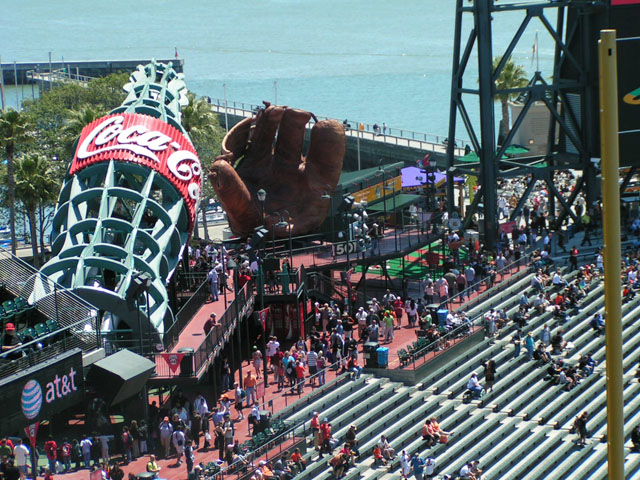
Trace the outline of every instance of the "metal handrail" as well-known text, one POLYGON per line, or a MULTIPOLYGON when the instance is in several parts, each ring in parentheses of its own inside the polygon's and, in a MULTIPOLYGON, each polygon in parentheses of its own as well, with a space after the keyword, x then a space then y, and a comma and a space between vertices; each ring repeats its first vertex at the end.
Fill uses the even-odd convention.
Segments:
MULTIPOLYGON (((288 402, 289 397, 296 396, 296 393, 292 391, 297 389, 297 382, 292 385, 294 386, 284 387, 283 392, 275 396, 270 399, 270 404, 272 405, 280 398, 284 398, 285 404, 285 408, 289 405, 288 402), (288 392, 292 392, 293 393, 288 395, 288 392)), ((322 371, 317 372, 316 374, 305 377, 305 384, 307 380, 316 379, 320 378, 321 375, 326 375, 327 372, 334 368, 338 368, 340 365, 342 360, 339 360, 323 368, 322 371)), ((304 395, 300 392, 297 393, 298 400, 304 395)), ((279 415, 283 414, 279 411, 279 415)), ((272 415, 273 413, 273 406, 272 408, 272 415)))
MULTIPOLYGON (((225 478, 234 476, 237 479, 249 478, 257 467, 254 463, 256 460, 263 457, 267 462, 269 459, 269 454, 274 446, 278 445, 280 448, 276 455, 271 458, 275 458, 284 451, 282 446, 285 442, 286 438, 290 436, 294 438, 297 436, 295 431, 300 426, 298 425, 287 428, 287 430, 268 440, 264 444, 257 448, 242 454, 249 463, 243 466, 242 461, 237 461, 227 466, 222 468, 217 472, 213 474, 213 478, 217 480, 221 480, 225 478)), ((302 430, 301 441, 304 441, 306 434, 306 430, 302 430)), ((287 449, 291 448, 290 444, 287 449)))
MULTIPOLYGON (((386 130, 382 131, 383 127, 380 125, 378 130, 373 129, 375 124, 360 122, 351 122, 358 128, 345 128, 349 135, 354 136, 353 133, 357 135, 366 134, 370 136, 382 138, 386 142, 389 138, 393 144, 393 139, 403 139, 446 148, 446 144, 447 136, 431 134, 386 126, 386 130)), ((227 101, 223 99, 211 99, 211 105, 219 111, 225 111, 230 114, 242 116, 250 116, 263 106, 243 102, 227 101)), ((456 145, 463 148, 455 148, 464 152, 464 145, 472 143, 468 140, 456 138, 454 140, 456 145)), ((325 120, 333 118, 317 115, 318 120, 325 120)), ((311 119, 310 124, 315 123, 311 119)))
MULTIPOLYGON (((180 369, 176 373, 169 371, 161 375, 170 377, 179 376, 197 376, 201 369, 208 364, 210 357, 217 355, 223 344, 228 338, 238 322, 253 307, 255 300, 255 294, 252 282, 248 282, 237 292, 236 296, 222 315, 219 322, 219 326, 212 328, 195 351, 189 354, 191 357, 191 371, 189 375, 185 375, 180 369)), ((156 366, 156 373, 158 376, 157 366, 164 364, 161 358, 163 353, 154 353, 149 355, 155 360, 156 366)))
POLYGON ((176 314, 174 323, 168 328, 163 337, 163 342, 166 350, 171 350, 175 345, 181 332, 188 324, 194 315, 205 303, 209 295, 209 282, 205 279, 189 299, 176 314))
MULTIPOLYGON (((415 370, 417 359, 424 357, 430 351, 431 351, 446 339, 459 338, 460 334, 470 329, 469 334, 473 333, 473 327, 477 326, 481 326, 483 319, 481 315, 471 322, 471 325, 461 325, 455 328, 436 340, 425 346, 421 349, 411 354, 407 353, 412 359, 408 362, 403 362, 402 369, 411 365, 411 369, 415 370)), ((464 293, 469 298, 469 292, 476 287, 481 285, 485 281, 483 279, 447 300, 439 303, 439 309, 441 309, 458 297, 464 293)), ((507 279, 504 283, 501 281, 501 286, 508 286, 519 280, 522 273, 526 274, 528 268, 525 268, 507 279)), ((513 262, 507 265, 502 269, 498 270, 495 274, 500 274, 506 271, 510 271, 514 266, 518 267, 522 265, 523 257, 519 261, 513 262)), ((475 305, 480 302, 489 294, 490 287, 487 290, 473 299, 475 305)), ((469 308, 470 304, 466 304, 464 309, 469 308)), ((463 307, 461 304, 456 311, 463 307)))

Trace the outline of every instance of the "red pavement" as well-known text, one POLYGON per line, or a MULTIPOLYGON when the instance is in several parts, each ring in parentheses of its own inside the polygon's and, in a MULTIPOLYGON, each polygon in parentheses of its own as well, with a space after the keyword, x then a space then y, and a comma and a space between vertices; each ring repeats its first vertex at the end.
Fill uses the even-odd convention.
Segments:
MULTIPOLYGON (((225 309, 225 301, 223 295, 219 295, 218 301, 205 303, 184 328, 180 334, 178 340, 170 353, 177 352, 178 349, 189 347, 196 350, 202 343, 205 337, 203 327, 206 321, 212 313, 216 313, 218 319, 220 319, 224 313, 225 309)), ((233 291, 227 291, 227 305, 231 303, 235 297, 233 291)))

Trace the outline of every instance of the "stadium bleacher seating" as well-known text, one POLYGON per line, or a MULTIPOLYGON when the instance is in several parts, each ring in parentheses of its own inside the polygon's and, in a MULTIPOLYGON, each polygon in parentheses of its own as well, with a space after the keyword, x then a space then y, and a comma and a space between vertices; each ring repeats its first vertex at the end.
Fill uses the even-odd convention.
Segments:
MULTIPOLYGON (((524 349, 518 358, 514 358, 510 338, 516 328, 511 321, 496 340, 485 339, 435 371, 428 372, 422 382, 412 387, 367 375, 329 391, 323 395, 281 413, 281 418, 309 421, 315 409, 332 422, 334 436, 342 445, 346 431, 351 423, 357 424, 361 460, 348 470, 345 479, 388 479, 400 477, 396 461, 389 468, 373 467, 372 448, 384 433, 396 451, 434 457, 437 463, 437 479, 444 474, 456 474, 467 461, 478 460, 483 471, 482 479, 607 479, 606 418, 605 338, 594 331, 588 323, 595 312, 604 313, 604 295, 602 282, 594 281, 579 308, 572 310, 565 323, 548 312, 532 315, 522 333, 532 332, 536 340, 545 323, 550 326, 552 333, 562 327, 564 339, 572 343, 574 347, 561 355, 566 364, 574 365, 580 355, 591 354, 598 364, 594 372, 569 391, 547 381, 545 369, 534 361, 527 361, 524 349), (481 400, 463 403, 463 393, 472 370, 482 374, 482 363, 489 358, 494 359, 499 367, 493 392, 485 393, 481 400), (443 429, 454 432, 448 444, 438 444, 428 449, 420 434, 425 418, 437 417, 443 429), (585 409, 591 414, 588 423, 589 437, 586 447, 580 447, 572 430, 574 418, 585 409)), ((625 437, 629 451, 631 430, 640 420, 640 385, 634 373, 640 354, 640 325, 635 321, 640 315, 640 296, 622 306, 623 346, 625 437)), ((468 311, 471 317, 476 318, 489 309, 506 309, 510 317, 517 309, 519 295, 528 288, 529 275, 468 311)), ((317 455, 312 446, 305 455, 309 467, 295 477, 300 480, 333 478, 326 460, 316 461, 317 455)), ((625 467, 626 478, 638 478, 640 474, 640 454, 629 454, 625 467)))

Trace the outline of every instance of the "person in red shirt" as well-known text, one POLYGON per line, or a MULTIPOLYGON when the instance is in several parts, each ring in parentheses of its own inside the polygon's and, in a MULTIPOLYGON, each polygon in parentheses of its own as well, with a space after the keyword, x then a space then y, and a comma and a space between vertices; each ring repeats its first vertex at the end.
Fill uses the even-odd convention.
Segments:
POLYGON ((314 446, 316 450, 320 450, 320 446, 322 442, 322 433, 320 427, 319 414, 316 410, 313 415, 310 426, 314 436, 314 446))
POLYGON ((216 313, 211 313, 210 317, 206 320, 203 327, 204 333, 206 336, 216 324, 217 322, 216 317, 216 313))
POLYGON ((299 396, 302 393, 304 385, 305 379, 305 368, 300 361, 297 361, 296 364, 295 369, 297 381, 297 386, 299 396))
POLYGON ((251 280, 251 278, 248 274, 246 270, 244 270, 240 276, 238 278, 238 289, 240 289, 251 280))
POLYGON ((327 453, 332 454, 332 449, 330 441, 331 439, 331 425, 326 417, 321 424, 320 428, 322 439, 322 443, 320 448, 319 457, 320 459, 323 458, 323 453, 327 453))
POLYGON ((393 303, 394 310, 393 310, 395 317, 395 329, 400 329, 401 327, 401 320, 403 316, 403 312, 404 306, 403 301, 399 298, 397 298, 393 303))
POLYGON ((298 473, 306 469, 306 463, 302 456, 299 448, 296 448, 290 457, 290 460, 294 465, 298 473))
POLYGON ((47 456, 49 467, 50 472, 56 472, 57 449, 57 445, 52 436, 49 436, 47 441, 44 446, 45 452, 47 456))

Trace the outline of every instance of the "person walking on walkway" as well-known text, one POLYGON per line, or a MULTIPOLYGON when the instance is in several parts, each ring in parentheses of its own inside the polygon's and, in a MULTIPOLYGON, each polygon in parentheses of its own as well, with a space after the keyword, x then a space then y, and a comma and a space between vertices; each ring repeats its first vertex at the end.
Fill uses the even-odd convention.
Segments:
POLYGON ((209 271, 207 278, 209 282, 212 301, 218 301, 219 289, 218 284, 219 276, 217 271, 215 267, 209 271))
POLYGON ((248 407, 252 406, 257 400, 256 394, 256 390, 257 378, 249 370, 244 379, 243 383, 245 388, 247 404, 245 405, 248 407))

